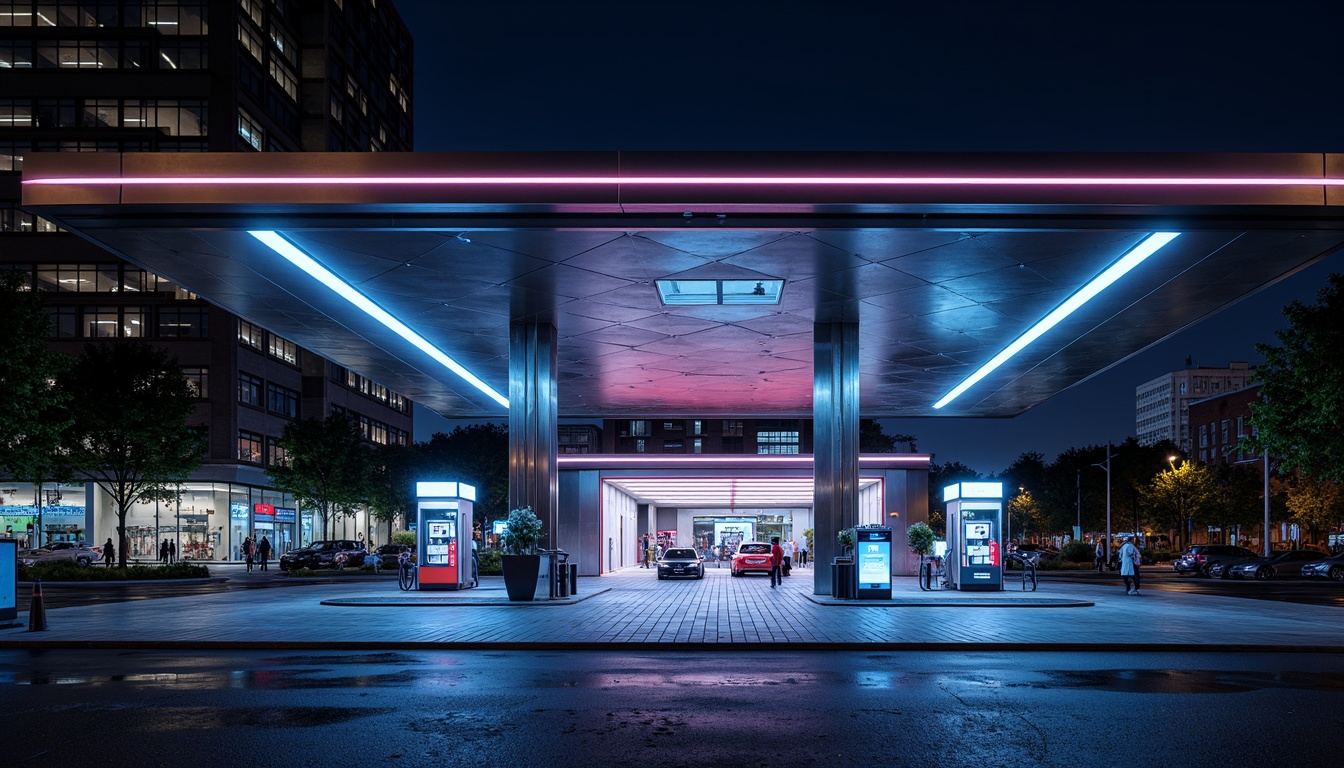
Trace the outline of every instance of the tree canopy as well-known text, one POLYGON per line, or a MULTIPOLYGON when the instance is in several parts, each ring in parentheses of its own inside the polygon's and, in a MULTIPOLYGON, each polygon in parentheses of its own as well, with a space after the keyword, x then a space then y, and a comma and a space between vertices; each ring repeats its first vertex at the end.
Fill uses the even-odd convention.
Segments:
POLYGON ((330 537, 333 523, 342 516, 353 511, 355 505, 368 501, 372 463, 370 450, 364 443, 358 426, 343 414, 331 414, 324 420, 312 418, 291 422, 286 426, 278 443, 285 453, 285 461, 267 468, 266 472, 276 490, 293 495, 302 507, 316 511, 322 522, 323 535, 330 537))
POLYGON ((0 358, 0 453, 0 476, 35 482, 60 478, 63 469, 57 461, 62 433, 70 424, 67 393, 55 384, 57 377, 68 364, 69 358, 47 350, 49 318, 42 307, 40 294, 25 289, 23 274, 10 270, 0 270, 0 339, 4 339, 5 349, 0 358))
POLYGON ((74 470, 100 485, 114 501, 118 523, 118 559, 123 568, 127 559, 125 524, 129 506, 134 502, 171 501, 177 496, 177 486, 199 467, 207 446, 205 429, 191 424, 197 403, 173 355, 165 350, 132 340, 89 344, 59 380, 70 398, 71 423, 63 441, 66 459, 74 470))
POLYGON ((1255 378, 1261 385, 1258 401, 1252 403, 1250 423, 1256 434, 1244 440, 1247 447, 1267 454, 1285 470, 1298 469, 1314 478, 1344 482, 1344 274, 1331 274, 1327 285, 1318 292, 1318 303, 1310 306, 1295 300, 1282 311, 1290 326, 1276 334, 1281 345, 1257 344, 1257 350, 1266 360, 1256 369, 1255 378))

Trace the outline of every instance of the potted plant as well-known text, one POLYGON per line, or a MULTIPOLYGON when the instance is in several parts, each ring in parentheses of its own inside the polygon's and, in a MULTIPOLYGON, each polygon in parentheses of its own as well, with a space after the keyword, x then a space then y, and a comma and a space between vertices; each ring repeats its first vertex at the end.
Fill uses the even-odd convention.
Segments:
POLYGON ((529 506, 509 511, 506 529, 500 538, 504 553, 502 557, 502 569, 509 601, 530 601, 535 597, 540 567, 540 557, 534 550, 542 529, 542 523, 529 506))
POLYGON ((841 548, 841 552, 840 557, 847 558, 855 543, 855 534, 852 528, 840 529, 837 537, 837 541, 841 548))
POLYGON ((919 577, 921 589, 928 589, 931 585, 932 578, 926 575, 925 564, 925 557, 932 553, 936 537, 935 533, 926 523, 921 521, 910 526, 907 531, 907 540, 910 551, 920 556, 919 577))

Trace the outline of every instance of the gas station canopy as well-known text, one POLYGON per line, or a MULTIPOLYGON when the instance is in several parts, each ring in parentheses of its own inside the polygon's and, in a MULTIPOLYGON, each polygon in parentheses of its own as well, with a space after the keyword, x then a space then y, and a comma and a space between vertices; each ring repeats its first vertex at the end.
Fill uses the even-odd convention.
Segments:
POLYGON ((814 323, 858 323, 860 400, 864 417, 1013 416, 1327 255, 1344 243, 1344 155, 961 155, 593 152, 488 154, 37 154, 25 159, 24 206, 209 300, 453 418, 496 417, 508 410, 510 323, 545 322, 556 327, 558 411, 562 417, 673 416, 813 416, 814 323))

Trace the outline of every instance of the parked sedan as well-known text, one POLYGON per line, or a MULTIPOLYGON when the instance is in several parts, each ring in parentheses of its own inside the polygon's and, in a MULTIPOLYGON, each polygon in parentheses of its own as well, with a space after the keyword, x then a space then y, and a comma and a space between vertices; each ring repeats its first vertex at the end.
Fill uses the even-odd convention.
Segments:
POLYGON ((763 542, 743 542, 739 546, 730 566, 730 572, 732 576, 742 576, 749 572, 755 572, 769 574, 771 570, 771 544, 763 542))
POLYGON ((674 547, 667 550, 657 564, 657 579, 662 580, 677 576, 700 579, 704 578, 704 567, 703 560, 695 549, 674 547))
POLYGON ((1175 573, 1205 576, 1210 575, 1210 567, 1217 563, 1237 559, 1248 559, 1257 557, 1256 553, 1243 547, 1228 545, 1195 545, 1171 562, 1175 573))
POLYGON ((1269 558, 1259 557, 1237 562, 1226 569, 1232 578, 1243 579, 1271 579, 1277 575, 1290 576, 1299 576, 1302 564, 1322 559, 1320 553, 1304 550, 1289 550, 1270 554, 1269 558))
POLYGON ((24 565, 32 565, 36 563, 66 561, 74 561, 81 565, 87 566, 99 561, 101 557, 101 548, 91 548, 81 543, 69 542, 49 542, 40 548, 23 550, 17 553, 17 560, 24 565))
POLYGON ((1301 567, 1301 576, 1311 578, 1327 578, 1337 581, 1344 581, 1344 552, 1325 558, 1306 563, 1301 567))

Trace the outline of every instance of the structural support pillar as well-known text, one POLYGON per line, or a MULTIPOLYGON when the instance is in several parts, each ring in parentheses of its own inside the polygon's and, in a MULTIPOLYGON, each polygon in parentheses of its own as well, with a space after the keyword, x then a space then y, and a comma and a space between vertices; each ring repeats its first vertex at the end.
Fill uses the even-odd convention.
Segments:
POLYGON ((841 551, 836 537, 841 529, 853 527, 858 524, 859 418, 858 322, 835 322, 814 324, 814 385, 813 408, 814 452, 814 594, 832 594, 830 563, 841 551))
POLYGON ((554 549, 558 544, 558 480, 557 473, 558 411, 557 388, 557 331, 552 323, 512 322, 510 326, 509 443, 509 509, 530 506, 545 526, 537 546, 554 549))

